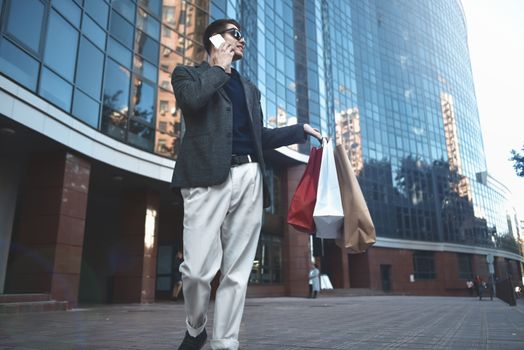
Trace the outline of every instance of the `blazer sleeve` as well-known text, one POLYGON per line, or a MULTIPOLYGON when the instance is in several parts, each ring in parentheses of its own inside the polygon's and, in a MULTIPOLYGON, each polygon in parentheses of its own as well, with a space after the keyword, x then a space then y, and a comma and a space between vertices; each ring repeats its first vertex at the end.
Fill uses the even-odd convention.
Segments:
POLYGON ((181 108, 183 112, 189 112, 197 111, 205 107, 215 92, 227 82, 230 77, 220 67, 214 66, 209 67, 201 72, 191 74, 189 70, 195 68, 184 66, 177 66, 173 72, 171 81, 174 93, 178 104, 181 108))
POLYGON ((262 149, 274 149, 283 146, 299 143, 303 143, 306 141, 307 137, 305 133, 303 124, 297 124, 288 126, 272 129, 264 127, 262 129, 262 149))

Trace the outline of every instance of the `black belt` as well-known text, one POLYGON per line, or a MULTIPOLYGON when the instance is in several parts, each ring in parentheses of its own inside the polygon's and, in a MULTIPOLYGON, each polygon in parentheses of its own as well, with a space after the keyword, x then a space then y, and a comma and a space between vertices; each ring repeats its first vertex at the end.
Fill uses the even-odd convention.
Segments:
POLYGON ((256 158, 250 155, 232 155, 231 160, 231 167, 233 167, 248 163, 256 162, 256 158))

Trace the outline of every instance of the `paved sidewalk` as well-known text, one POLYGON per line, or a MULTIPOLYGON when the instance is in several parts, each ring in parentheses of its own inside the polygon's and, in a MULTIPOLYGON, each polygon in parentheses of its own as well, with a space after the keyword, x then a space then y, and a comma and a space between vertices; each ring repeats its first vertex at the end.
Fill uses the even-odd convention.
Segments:
MULTIPOLYGON (((371 297, 336 297, 312 299, 280 298, 248 299, 241 328, 240 342, 242 350, 357 349, 524 349, 524 304, 511 307, 497 299, 480 301, 474 298, 383 296, 371 297)), ((115 305, 84 308, 63 312, 12 314, 0 314, 0 349, 176 349, 184 333, 183 304, 166 302, 149 305, 115 305)), ((211 336, 212 307, 209 318, 208 332, 211 336)))

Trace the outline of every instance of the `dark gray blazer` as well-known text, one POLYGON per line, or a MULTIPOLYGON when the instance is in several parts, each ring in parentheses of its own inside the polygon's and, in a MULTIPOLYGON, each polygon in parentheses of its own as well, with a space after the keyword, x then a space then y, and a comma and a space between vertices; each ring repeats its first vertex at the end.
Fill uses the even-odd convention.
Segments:
MULTIPOLYGON (((174 169, 171 187, 176 190, 186 187, 205 187, 223 183, 227 178, 230 168, 232 152, 232 143, 233 113, 231 103, 223 87, 230 77, 220 67, 210 66, 206 61, 197 67, 184 66, 177 66, 172 75, 172 84, 178 107, 182 110, 186 129, 174 169)), ((306 138, 302 124, 273 129, 263 128, 263 116, 260 104, 260 91, 250 82, 241 76, 242 84, 244 89, 251 123, 251 128, 256 152, 256 156, 263 174, 265 169, 263 150, 277 148, 281 146, 305 142, 306 138)), ((270 206, 270 199, 266 180, 264 175, 264 207, 270 206)))

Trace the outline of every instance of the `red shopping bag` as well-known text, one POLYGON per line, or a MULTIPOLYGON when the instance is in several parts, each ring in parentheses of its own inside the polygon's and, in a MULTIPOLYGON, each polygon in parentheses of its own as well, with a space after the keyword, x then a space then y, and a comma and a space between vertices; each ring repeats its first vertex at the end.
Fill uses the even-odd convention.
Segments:
POLYGON ((317 189, 322 157, 322 148, 314 148, 313 146, 310 153, 309 160, 303 175, 298 185, 292 198, 288 213, 287 222, 297 230, 308 233, 315 233, 315 223, 313 219, 313 213, 316 203, 317 189))

